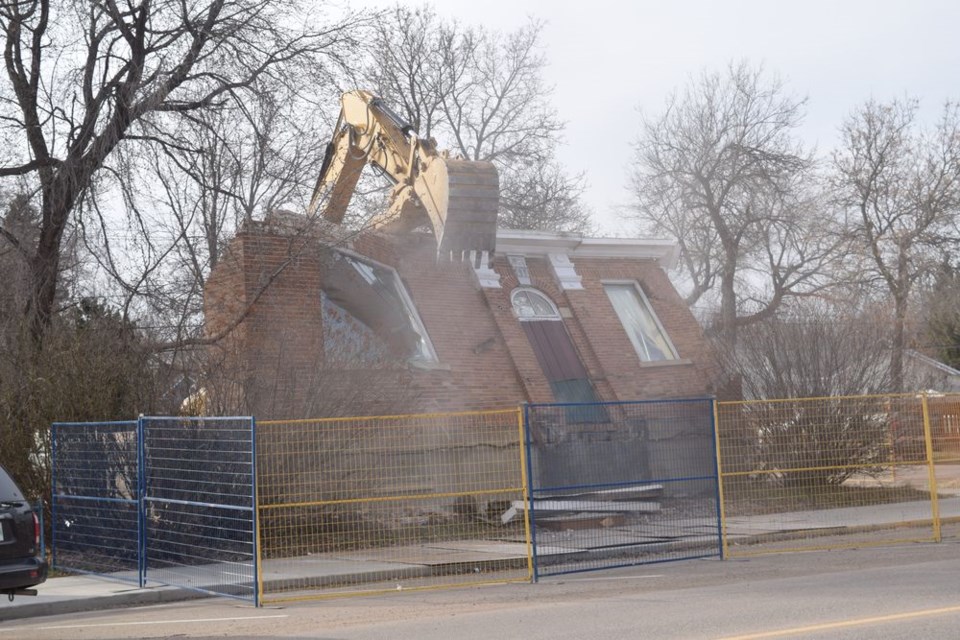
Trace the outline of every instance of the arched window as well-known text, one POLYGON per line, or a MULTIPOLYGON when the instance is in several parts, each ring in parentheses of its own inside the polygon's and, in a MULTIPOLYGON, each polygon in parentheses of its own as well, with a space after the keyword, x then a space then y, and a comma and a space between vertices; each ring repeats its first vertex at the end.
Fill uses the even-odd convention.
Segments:
POLYGON ((511 302, 515 315, 522 320, 561 320, 560 315, 555 305, 542 293, 532 288, 516 288, 511 295, 511 302))

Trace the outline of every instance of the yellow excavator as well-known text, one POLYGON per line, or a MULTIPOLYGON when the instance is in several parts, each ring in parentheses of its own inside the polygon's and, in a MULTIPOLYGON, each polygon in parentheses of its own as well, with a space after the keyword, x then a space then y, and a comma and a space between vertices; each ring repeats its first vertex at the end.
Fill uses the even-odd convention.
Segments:
POLYGON ((428 222, 436 238, 438 259, 470 260, 479 266, 484 251, 490 259, 495 249, 499 188, 498 172, 492 163, 451 158, 447 152, 437 152, 435 141, 423 139, 379 98, 365 91, 357 90, 342 94, 340 112, 332 140, 327 146, 324 159, 308 210, 308 216, 315 216, 323 205, 321 216, 340 225, 366 163, 377 167, 394 182, 387 211, 376 216, 371 222, 373 227, 403 234, 428 222))

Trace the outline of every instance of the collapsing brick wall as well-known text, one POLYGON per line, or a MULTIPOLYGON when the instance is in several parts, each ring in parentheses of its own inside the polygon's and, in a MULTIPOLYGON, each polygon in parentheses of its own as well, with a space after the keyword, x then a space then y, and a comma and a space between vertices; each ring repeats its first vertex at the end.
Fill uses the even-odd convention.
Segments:
MULTIPOLYGON (((240 312, 247 315, 217 347, 223 371, 230 371, 243 391, 246 411, 265 417, 280 417, 477 410, 513 407, 524 402, 554 402, 550 387, 518 319, 513 314, 510 296, 519 283, 505 256, 497 255, 493 266, 500 279, 500 288, 481 288, 470 264, 436 261, 434 240, 427 234, 388 235, 370 231, 353 240, 351 251, 397 272, 436 353, 436 361, 343 365, 342 360, 331 370, 331 327, 325 327, 323 302, 324 258, 345 245, 331 237, 257 223, 248 225, 235 237, 207 282, 205 305, 208 335, 224 330, 240 312)), ((556 306, 599 400, 610 401, 657 397, 691 397, 710 393, 715 368, 702 333, 659 264, 652 259, 585 257, 575 260, 584 288, 575 290, 561 288, 545 257, 529 256, 530 285, 550 297, 556 306), (671 362, 641 363, 604 291, 604 281, 635 281, 642 289, 678 351, 679 358, 671 362)))

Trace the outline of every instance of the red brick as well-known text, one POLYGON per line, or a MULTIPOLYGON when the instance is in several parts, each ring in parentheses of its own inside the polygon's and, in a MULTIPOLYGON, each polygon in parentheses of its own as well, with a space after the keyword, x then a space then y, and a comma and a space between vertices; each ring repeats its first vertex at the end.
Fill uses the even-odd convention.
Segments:
MULTIPOLYGON (((439 358, 439 366, 430 370, 401 366, 388 370, 323 372, 323 330, 320 304, 321 258, 325 242, 315 237, 298 237, 263 226, 252 225, 237 235, 209 278, 204 292, 207 335, 217 335, 246 310, 244 321, 218 344, 224 359, 223 369, 235 376, 247 400, 246 409, 260 417, 296 417, 313 406, 312 395, 328 393, 334 387, 349 397, 350 385, 371 385, 374 379, 378 388, 357 396, 357 407, 344 407, 341 412, 370 415, 390 411, 417 412, 475 410, 514 407, 523 402, 552 402, 552 392, 510 304, 510 293, 518 284, 505 257, 498 256, 493 267, 501 276, 501 289, 481 289, 467 263, 436 263, 433 239, 423 233, 397 237, 369 231, 353 241, 353 250, 396 269, 415 304, 439 358)), ((563 321, 600 398, 608 401, 697 396, 711 393, 715 364, 699 326, 656 261, 619 258, 574 258, 575 269, 582 279, 584 290, 561 290, 545 258, 527 258, 532 285, 570 312, 563 321), (638 281, 679 353, 681 364, 642 365, 601 285, 602 280, 638 281)))

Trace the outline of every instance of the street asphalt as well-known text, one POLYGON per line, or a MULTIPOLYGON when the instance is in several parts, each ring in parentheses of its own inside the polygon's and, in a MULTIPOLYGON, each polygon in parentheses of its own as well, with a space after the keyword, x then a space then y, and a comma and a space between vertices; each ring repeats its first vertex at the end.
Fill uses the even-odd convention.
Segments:
MULTIPOLYGON (((53 577, 37 587, 39 594, 35 596, 17 596, 14 601, 0 600, 0 621, 188 600, 210 596, 202 592, 154 584, 141 588, 136 583, 119 581, 96 576, 53 577)), ((851 508, 734 518, 728 519, 728 536, 733 539, 760 535, 771 532, 806 529, 869 526, 930 518, 929 502, 918 502, 851 508)), ((383 571, 383 562, 355 560, 330 563, 325 571, 329 575, 353 575, 367 571, 383 571)), ((291 577, 298 577, 305 569, 304 563, 285 563, 263 569, 267 580, 282 580, 288 571, 291 577)), ((940 500, 940 515, 944 518, 960 518, 960 495, 940 500)), ((503 554, 502 544, 489 543, 490 549, 485 549, 480 542, 472 546, 478 558, 492 552, 503 554)))

